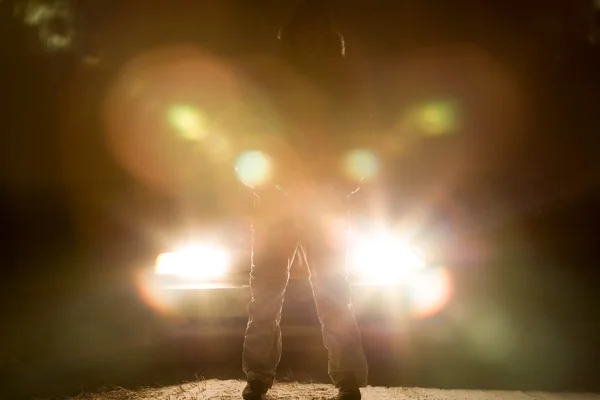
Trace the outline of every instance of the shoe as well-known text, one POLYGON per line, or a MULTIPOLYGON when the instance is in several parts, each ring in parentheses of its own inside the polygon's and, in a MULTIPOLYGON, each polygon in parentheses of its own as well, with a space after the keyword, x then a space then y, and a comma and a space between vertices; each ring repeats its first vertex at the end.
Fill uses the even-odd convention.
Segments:
POLYGON ((337 386, 339 391, 336 400, 361 400, 361 394, 360 389, 356 381, 352 376, 341 381, 337 386))
POLYGON ((253 382, 248 382, 243 391, 242 396, 243 400, 266 400, 266 394, 269 388, 268 384, 258 381, 251 381, 253 382))

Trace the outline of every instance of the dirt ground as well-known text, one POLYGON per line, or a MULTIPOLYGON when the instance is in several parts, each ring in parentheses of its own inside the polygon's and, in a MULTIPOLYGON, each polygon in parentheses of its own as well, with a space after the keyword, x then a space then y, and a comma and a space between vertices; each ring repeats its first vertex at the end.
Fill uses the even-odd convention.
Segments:
MULTIPOLYGON (((98 393, 85 393, 69 400, 218 400, 241 399, 241 391, 245 382, 234 380, 219 380, 213 379, 187 383, 177 386, 143 389, 134 391, 118 388, 106 390, 98 393)), ((488 400, 600 400, 600 395, 594 394, 559 394, 536 392, 506 391, 448 390, 397 387, 391 388, 369 386, 363 389, 363 399, 370 400, 488 400)), ((272 400, 329 400, 335 398, 336 390, 330 385, 305 383, 285 382, 276 384, 270 392, 268 398, 272 400)))

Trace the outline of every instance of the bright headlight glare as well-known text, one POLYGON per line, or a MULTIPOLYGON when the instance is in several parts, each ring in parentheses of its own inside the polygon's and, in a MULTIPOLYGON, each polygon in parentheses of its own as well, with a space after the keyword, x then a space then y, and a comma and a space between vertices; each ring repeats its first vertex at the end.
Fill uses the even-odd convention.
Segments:
POLYGON ((390 235, 382 234, 359 238, 355 245, 350 258, 350 262, 355 273, 359 275, 361 279, 386 283, 397 283, 408 278, 419 270, 424 268, 425 264, 424 260, 418 252, 400 239, 390 235))
POLYGON ((157 259, 155 272, 160 275, 169 275, 197 279, 215 279, 227 272, 228 266, 230 261, 228 252, 223 249, 217 247, 205 245, 196 245, 174 252, 160 254, 157 259))

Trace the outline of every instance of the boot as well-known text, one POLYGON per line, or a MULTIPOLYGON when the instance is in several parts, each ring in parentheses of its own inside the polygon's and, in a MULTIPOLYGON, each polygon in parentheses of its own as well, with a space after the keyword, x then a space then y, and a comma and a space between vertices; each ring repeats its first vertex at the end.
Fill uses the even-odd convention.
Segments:
POLYGON ((337 386, 339 391, 338 393, 337 400, 361 400, 361 393, 358 385, 355 378, 351 377, 348 377, 339 382, 337 386))
POLYGON ((269 388, 268 384, 258 381, 251 381, 253 382, 248 382, 243 391, 242 396, 243 400, 262 400, 266 399, 266 394, 269 388))

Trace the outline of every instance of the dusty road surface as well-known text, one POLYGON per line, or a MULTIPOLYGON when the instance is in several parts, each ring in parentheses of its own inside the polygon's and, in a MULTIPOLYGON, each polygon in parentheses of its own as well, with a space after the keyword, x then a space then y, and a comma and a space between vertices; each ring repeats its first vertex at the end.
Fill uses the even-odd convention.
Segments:
MULTIPOLYGON (((502 400, 600 400, 600 394, 566 394, 536 392, 504 391, 447 390, 416 388, 400 388, 368 387, 363 390, 363 399, 368 400, 502 400)), ((201 380, 176 386, 136 390, 116 389, 94 394, 81 394, 71 400, 220 400, 239 399, 244 383, 236 380, 214 380, 201 380)), ((331 385, 284 382, 275 384, 268 398, 272 400, 329 400, 335 398, 336 391, 331 385)))

